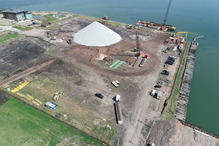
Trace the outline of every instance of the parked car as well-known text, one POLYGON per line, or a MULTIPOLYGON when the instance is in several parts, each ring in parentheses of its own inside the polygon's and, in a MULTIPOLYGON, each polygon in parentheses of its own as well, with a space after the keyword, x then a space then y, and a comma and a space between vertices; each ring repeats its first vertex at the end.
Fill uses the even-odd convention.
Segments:
POLYGON ((105 98, 104 97, 101 93, 96 93, 95 96, 99 97, 101 99, 105 98))
POLYGON ((155 85, 154 88, 161 88, 163 86, 159 85, 155 85))
POLYGON ((165 70, 164 69, 161 73, 161 74, 169 76, 167 75, 169 75, 169 71, 165 70))
POLYGON ((169 56, 166 62, 164 63, 167 64, 172 65, 174 63, 176 59, 177 58, 173 56, 169 56))

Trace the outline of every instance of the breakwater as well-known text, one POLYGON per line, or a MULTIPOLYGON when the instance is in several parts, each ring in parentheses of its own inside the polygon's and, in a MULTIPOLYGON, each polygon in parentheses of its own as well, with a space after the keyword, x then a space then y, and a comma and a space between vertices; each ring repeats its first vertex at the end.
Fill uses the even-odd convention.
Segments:
POLYGON ((181 86, 180 94, 178 100, 176 108, 176 115, 177 119, 182 120, 180 121, 184 121, 186 120, 187 106, 189 99, 190 89, 190 85, 192 80, 194 67, 195 61, 196 56, 195 55, 198 44, 196 41, 194 41, 190 43, 189 53, 187 59, 186 65, 182 79, 181 86))

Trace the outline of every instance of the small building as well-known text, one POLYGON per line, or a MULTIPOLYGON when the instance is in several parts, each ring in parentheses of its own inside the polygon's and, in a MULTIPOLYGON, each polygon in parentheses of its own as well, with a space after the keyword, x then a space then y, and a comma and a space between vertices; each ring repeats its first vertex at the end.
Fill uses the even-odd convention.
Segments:
POLYGON ((7 19, 11 19, 17 21, 22 21, 27 20, 32 18, 32 12, 20 9, 7 9, 9 10, 2 11, 3 17, 7 19))
POLYGON ((43 21, 41 24, 42 27, 47 27, 51 25, 51 22, 43 21))

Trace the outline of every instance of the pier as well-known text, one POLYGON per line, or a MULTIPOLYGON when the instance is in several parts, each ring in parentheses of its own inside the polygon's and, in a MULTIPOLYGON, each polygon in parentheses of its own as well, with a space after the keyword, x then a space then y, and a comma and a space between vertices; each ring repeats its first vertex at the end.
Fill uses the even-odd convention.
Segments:
POLYGON ((190 47, 189 54, 188 54, 186 66, 184 72, 182 79, 180 95, 179 94, 178 102, 176 108, 176 115, 177 119, 182 120, 180 121, 184 121, 186 120, 187 106, 189 99, 190 90, 190 86, 193 75, 194 66, 195 62, 195 55, 198 44, 199 43, 195 42, 196 41, 190 43, 190 47))

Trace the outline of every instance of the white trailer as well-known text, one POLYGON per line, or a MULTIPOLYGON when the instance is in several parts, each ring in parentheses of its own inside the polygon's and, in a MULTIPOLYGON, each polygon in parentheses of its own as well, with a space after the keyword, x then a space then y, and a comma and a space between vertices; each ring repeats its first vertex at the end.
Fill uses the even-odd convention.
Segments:
POLYGON ((116 88, 119 86, 120 82, 116 80, 111 82, 116 88))

